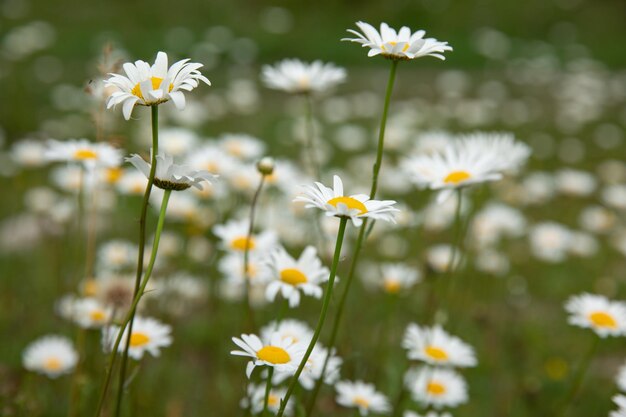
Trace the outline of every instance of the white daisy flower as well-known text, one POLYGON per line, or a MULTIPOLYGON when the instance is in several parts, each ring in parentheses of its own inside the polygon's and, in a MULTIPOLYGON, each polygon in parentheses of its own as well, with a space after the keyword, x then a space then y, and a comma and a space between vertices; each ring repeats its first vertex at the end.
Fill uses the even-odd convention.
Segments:
POLYGON ((423 361, 429 364, 439 366, 468 367, 475 366, 477 362, 473 348, 457 337, 450 335, 446 332, 438 325, 431 327, 421 327, 416 324, 409 324, 405 332, 402 344, 403 348, 407 349, 407 355, 409 359, 423 361))
MULTIPOLYGON (((306 390, 310 390, 314 388, 316 382, 321 376, 325 360, 330 351, 323 347, 318 342, 315 346, 309 357, 305 366, 298 380, 301 386, 306 390)), ((324 375, 324 383, 330 385, 334 384, 340 378, 340 370, 343 360, 337 356, 333 350, 329 359, 324 375)), ((275 372, 272 381, 276 386, 293 375, 288 373, 275 372)))
POLYGON ((207 144, 195 149, 187 158, 186 163, 195 169, 202 170, 202 169, 221 175, 226 175, 226 173, 232 171, 234 166, 239 166, 237 159, 218 146, 211 144, 207 144))
POLYGON ((408 265, 400 263, 386 263, 381 265, 382 280, 381 285, 385 292, 392 294, 397 294, 410 288, 421 280, 421 273, 416 269, 408 265))
POLYGON ((106 143, 94 143, 90 142, 86 139, 82 139, 59 141, 51 139, 47 141, 47 146, 43 156, 50 161, 61 161, 82 163, 85 168, 90 170, 99 167, 116 167, 120 165, 122 160, 122 156, 121 151, 106 143))
POLYGON ((107 100, 107 108, 111 108, 121 103, 123 107, 123 114, 126 120, 129 120, 135 104, 147 106, 157 105, 171 100, 177 109, 182 110, 186 103, 183 91, 191 91, 199 85, 199 80, 211 86, 209 80, 198 71, 202 64, 188 62, 189 58, 179 61, 168 68, 168 57, 166 53, 158 52, 155 62, 152 66, 146 62, 139 60, 134 63, 125 63, 123 66, 126 76, 117 74, 110 74, 110 78, 105 81, 105 87, 115 87, 118 91, 114 92, 107 100))
POLYGON ((529 234, 529 241, 533 255, 539 259, 550 262, 561 262, 565 260, 572 240, 573 233, 567 227, 555 222, 542 222, 531 227, 529 234))
POLYGON ((222 248, 228 251, 243 253, 247 247, 250 252, 264 253, 269 251, 275 247, 277 239, 276 236, 272 231, 267 231, 257 234, 253 234, 248 241, 248 237, 249 221, 245 219, 241 220, 231 220, 225 224, 221 225, 217 225, 213 227, 214 234, 222 240, 222 248))
MULTIPOLYGON (((133 323, 132 332, 130 336, 129 352, 129 356, 136 360, 140 360, 146 352, 155 357, 160 356, 160 349, 172 345, 171 326, 163 324, 159 321, 153 318, 147 318, 136 316, 133 323)), ((111 326, 108 328, 103 329, 103 343, 106 351, 112 350, 120 329, 118 326, 111 326)), ((125 348, 128 332, 128 326, 124 331, 121 341, 118 347, 118 352, 123 352, 125 348)))
POLYGON ((97 254, 97 269, 100 271, 119 271, 131 268, 135 268, 136 264, 138 248, 136 244, 123 240, 111 240, 99 246, 97 254))
POLYGON ((324 63, 318 60, 311 63, 306 63, 297 59, 285 59, 272 66, 265 65, 262 70, 262 80, 267 87, 292 93, 309 93, 313 92, 317 93, 326 91, 333 88, 340 83, 345 81, 346 75, 345 69, 338 67, 331 63, 324 63))
POLYGON ((389 412, 391 407, 386 396, 376 390, 374 384, 369 384, 359 380, 354 382, 348 381, 344 381, 338 382, 335 386, 337 393, 336 402, 344 407, 357 408, 360 414, 364 416, 368 415, 370 412, 382 414, 389 412))
POLYGON ((397 60, 410 60, 424 56, 432 56, 444 60, 443 52, 452 50, 452 47, 446 42, 440 42, 433 38, 424 38, 425 31, 421 30, 412 33, 410 28, 404 26, 397 32, 385 23, 381 23, 380 32, 370 24, 359 21, 356 24, 363 33, 350 29, 347 31, 357 36, 357 38, 344 38, 343 40, 360 43, 364 47, 370 48, 368 55, 370 57, 381 55, 386 58, 397 60))
POLYGON ((329 270, 323 266, 321 261, 318 257, 316 248, 312 246, 307 246, 302 253, 298 260, 291 257, 283 247, 279 246, 271 255, 271 260, 269 264, 272 272, 268 277, 269 281, 266 290, 266 296, 269 301, 274 301, 279 291, 285 299, 289 301, 289 305, 291 308, 299 306, 300 300, 300 291, 306 295, 317 298, 321 298, 323 291, 320 285, 324 282, 328 280, 329 270))
POLYGON ((576 326, 592 329, 597 335, 603 338, 609 336, 621 336, 626 335, 626 303, 619 301, 612 301, 603 296, 586 293, 571 297, 565 305, 566 311, 571 314, 568 320, 569 323, 576 326))
MULTIPOLYGON (((197 171, 183 165, 174 164, 173 157, 163 154, 156 155, 157 165, 154 180, 154 185, 159 188, 166 190, 174 190, 179 191, 184 190, 193 186, 202 190, 202 182, 205 181, 209 182, 217 177, 205 170, 197 171)), ((148 178, 150 174, 151 165, 136 153, 125 159, 132 164, 148 178)))
POLYGON ((510 134, 493 134, 479 133, 463 137, 446 146, 442 152, 426 155, 417 155, 403 161, 401 165, 409 175, 414 183, 420 187, 435 190, 443 190, 438 194, 437 202, 441 203, 451 196, 455 189, 479 183, 502 179, 503 173, 516 171, 530 154, 527 146, 514 141, 510 134))
POLYGON ((241 133, 227 133, 220 136, 219 145, 225 152, 231 156, 241 160, 248 161, 258 159, 264 155, 266 147, 264 142, 257 138, 247 134, 241 133))
POLYGON ((345 217, 350 218, 355 227, 361 226, 364 218, 371 218, 375 220, 383 220, 395 223, 394 217, 394 213, 400 211, 392 206, 397 203, 392 200, 370 200, 368 195, 363 194, 359 194, 348 196, 344 195, 342 180, 337 175, 333 175, 333 189, 329 188, 318 182, 315 182, 315 186, 306 185, 303 195, 297 197, 294 201, 301 201, 307 203, 305 207, 310 208, 318 208, 324 211, 327 216, 345 217))
MULTIPOLYGON (((247 389, 248 397, 246 401, 242 401, 242 406, 246 408, 250 407, 250 411, 254 415, 262 413, 265 405, 265 392, 266 388, 265 384, 258 385, 254 384, 249 384, 247 389)), ((279 410, 281 401, 285 397, 287 390, 283 388, 271 388, 269 394, 267 408, 272 414, 276 414, 279 410)), ((293 401, 290 399, 286 406, 284 414, 286 416, 290 416, 293 411, 293 401)))
POLYGON ((295 342, 291 339, 282 339, 279 333, 272 335, 267 343, 263 343, 259 337, 253 334, 244 334, 239 338, 233 337, 232 339, 235 344, 243 350, 237 350, 231 351, 231 355, 251 357, 253 359, 247 364, 246 373, 248 379, 256 366, 267 366, 274 367, 276 371, 289 373, 293 376, 297 369, 307 348, 307 344, 300 342, 295 342))
POLYGON ((65 337, 53 335, 49 335, 38 339, 27 346, 22 355, 23 364, 26 369, 43 374, 51 378, 55 378, 63 374, 71 372, 77 364, 79 357, 70 340, 65 337))
POLYGON ((73 319, 81 328, 99 328, 109 323, 113 313, 112 308, 104 305, 99 301, 93 298, 84 298, 82 299, 75 300, 72 306, 73 312, 73 319))
POLYGON ((406 385, 415 401, 424 405, 431 405, 436 408, 447 407, 455 407, 468 401, 467 384, 460 374, 452 370, 443 368, 433 368, 425 367, 418 370, 414 369, 409 370, 406 375, 405 380, 406 385))
POLYGON ((44 164, 46 160, 45 156, 46 146, 40 141, 29 139, 24 139, 12 144, 10 151, 10 158, 17 164, 24 167, 38 167, 44 164))
POLYGON ((134 169, 124 169, 120 179, 115 185, 118 192, 125 195, 143 195, 147 186, 148 181, 147 177, 140 172, 134 169))
POLYGON ((302 342, 308 344, 313 336, 313 330, 304 322, 293 319, 286 319, 279 322, 273 321, 261 329, 261 340, 269 341, 275 334, 279 334, 281 339, 286 339, 290 338, 293 342, 302 342))

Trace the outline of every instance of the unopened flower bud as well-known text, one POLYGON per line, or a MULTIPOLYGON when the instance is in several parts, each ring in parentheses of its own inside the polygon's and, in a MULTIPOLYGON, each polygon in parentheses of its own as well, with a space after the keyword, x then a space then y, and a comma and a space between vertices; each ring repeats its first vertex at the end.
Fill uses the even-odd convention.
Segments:
POLYGON ((273 158, 271 157, 263 157, 257 164, 257 169, 262 175, 267 176, 272 175, 274 169, 275 163, 273 158))

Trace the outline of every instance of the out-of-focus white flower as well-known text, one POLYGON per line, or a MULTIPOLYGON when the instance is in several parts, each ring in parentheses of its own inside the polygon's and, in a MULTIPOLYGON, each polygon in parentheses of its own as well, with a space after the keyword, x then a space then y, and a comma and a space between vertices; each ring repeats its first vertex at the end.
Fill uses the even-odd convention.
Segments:
POLYGON ((455 258, 455 265, 450 265, 453 253, 453 247, 445 244, 442 244, 433 246, 428 249, 426 254, 428 265, 436 271, 442 273, 448 270, 448 268, 456 269, 461 261, 462 255, 458 249, 455 258))
POLYGON ((539 259, 550 262, 561 262, 566 258, 568 250, 570 246, 570 241, 572 233, 569 229, 562 225, 554 222, 544 222, 533 226, 530 230, 529 237, 531 248, 533 255, 539 259))
POLYGON ((424 56, 432 56, 440 59, 445 60, 443 53, 453 49, 447 42, 440 42, 433 38, 424 38, 425 31, 421 30, 412 33, 409 27, 404 26, 397 32, 385 23, 381 23, 380 32, 370 24, 359 21, 356 24, 363 33, 350 29, 347 31, 357 36, 357 38, 344 38, 344 40, 360 43, 364 47, 370 48, 367 56, 371 57, 379 54, 386 58, 397 60, 409 60, 424 56))
POLYGON ((431 405, 438 409, 442 407, 455 407, 468 401, 467 385, 464 379, 456 372, 449 369, 445 369, 424 367, 418 370, 414 369, 409 370, 405 378, 406 385, 416 402, 426 405, 431 405))
MULTIPOLYGON (((247 389, 248 397, 245 401, 242 401, 242 407, 246 408, 249 407, 250 411, 253 415, 261 414, 264 410, 266 385, 264 384, 259 385, 249 384, 247 389)), ((274 414, 278 413, 281 403, 286 394, 287 390, 283 388, 271 388, 269 392, 267 406, 268 411, 274 414)), ((285 409, 284 415, 289 416, 293 414, 293 402, 290 397, 285 409)))
POLYGON ((337 392, 336 402, 344 407, 357 408, 359 412, 363 417, 371 413, 382 414, 387 413, 390 409, 390 405, 386 396, 376 390, 374 384, 369 384, 359 380, 354 382, 348 381, 343 381, 336 383, 335 388, 337 392))
POLYGON ((74 320, 80 327, 87 328, 100 328, 109 323, 112 316, 112 308, 105 306, 97 300, 92 298, 82 298, 74 301, 72 307, 74 320))
POLYGON ((266 86, 270 88, 281 90, 291 93, 308 93, 313 92, 317 93, 326 91, 334 87, 345 80, 346 76, 345 69, 338 67, 331 63, 324 63, 318 60, 311 63, 306 63, 297 59, 285 59, 272 66, 265 65, 262 70, 262 79, 266 86))
POLYGON ((506 205, 497 203, 491 203, 476 214, 472 221, 471 230, 472 238, 482 246, 487 246, 497 244, 501 237, 515 237, 520 236, 525 232, 526 226, 526 220, 520 211, 506 205))
POLYGON ((620 391, 626 393, 626 364, 625 364, 620 367, 616 376, 616 383, 620 391))
POLYGON ((37 167, 43 165, 46 161, 45 155, 46 147, 42 142, 28 139, 24 139, 13 144, 10 151, 11 159, 17 164, 26 167, 37 167))
POLYGON ((609 210, 604 207, 595 205, 584 208, 580 214, 579 223, 582 228, 590 232, 601 234, 611 232, 616 222, 616 216, 609 210))
POLYGON ((412 323, 406 329, 403 340, 402 345, 407 351, 408 358, 414 360, 420 360, 435 366, 470 367, 475 366, 477 362, 473 348, 457 337, 450 335, 437 325, 432 327, 422 327, 412 323))
MULTIPOLYGON (((193 150, 195 152, 199 139, 195 132, 189 129, 183 128, 162 128, 159 132, 159 148, 162 153, 176 157, 181 157, 185 156, 193 150)), ((207 170, 212 172, 209 168, 207 170)))
POLYGON ((27 346, 23 353, 23 365, 28 370, 44 374, 51 378, 55 378, 63 374, 71 372, 74 368, 78 361, 79 357, 70 340, 63 336, 50 335, 38 339, 27 346))
POLYGON ((44 154, 45 158, 50 161, 60 161, 82 163, 84 167, 91 170, 97 167, 116 167, 121 164, 122 156, 121 151, 106 143, 92 143, 85 139, 59 141, 50 139, 47 143, 47 148, 44 154))
POLYGON ((213 231, 221 240, 222 246, 225 250, 243 253, 248 248, 249 252, 266 253, 274 248, 276 244, 276 235, 270 231, 265 231, 258 234, 254 234, 248 239, 249 220, 244 219, 239 221, 235 220, 231 220, 225 224, 214 226, 213 231))
MULTIPOLYGON (((136 360, 140 360, 146 352, 155 357, 160 356, 160 349, 172 345, 171 326, 163 324, 159 321, 153 318, 147 318, 136 316, 134 320, 132 331, 129 344, 129 356, 136 360)), ((112 326, 103 329, 103 344, 106 351, 111 351, 119 332, 119 326, 112 326)), ((121 341, 118 347, 118 352, 123 352, 125 347, 128 336, 128 326, 124 331, 121 341)))
POLYGON ((579 196, 581 197, 590 195, 595 189, 597 185, 597 181, 593 175, 584 171, 569 169, 564 169, 559 171, 555 175, 555 181, 557 190, 562 193, 571 196, 579 196))
POLYGON ((626 185, 621 184, 619 185, 615 185, 607 186, 602 192, 602 200, 608 205, 614 208, 622 211, 626 211, 626 185))
POLYGON ((114 92, 107 100, 107 108, 111 108, 119 104, 123 106, 123 114, 126 120, 129 120, 133 109, 136 104, 147 106, 157 105, 171 100, 179 111, 184 109, 186 103, 183 91, 190 91, 197 87, 200 80, 210 86, 210 81, 198 71, 202 64, 191 63, 186 59, 177 62, 168 68, 168 57, 166 53, 159 51, 155 63, 151 66, 146 62, 139 60, 134 63, 125 63, 123 67, 126 75, 112 74, 105 82, 106 87, 115 87, 118 91, 114 92))
POLYGON ((573 296, 565 303, 565 309, 570 315, 567 321, 571 324, 580 327, 592 329, 597 335, 603 338, 610 336, 622 336, 626 335, 626 303, 619 301, 612 301, 603 296, 586 293, 579 295, 573 296))
POLYGON ((239 133, 229 133, 221 135, 218 144, 225 152, 231 156, 241 160, 248 161, 260 158, 265 152, 265 144, 257 138, 247 134, 239 133))

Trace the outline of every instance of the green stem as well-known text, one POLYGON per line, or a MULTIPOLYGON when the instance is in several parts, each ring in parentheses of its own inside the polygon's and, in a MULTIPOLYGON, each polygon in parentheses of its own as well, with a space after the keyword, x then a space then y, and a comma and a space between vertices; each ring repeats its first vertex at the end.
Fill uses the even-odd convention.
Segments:
POLYGON ((580 363, 575 375, 573 383, 568 392, 564 402, 560 410, 561 411, 555 414, 560 417, 566 416, 570 406, 576 398, 582 384, 587 371, 596 352, 600 341, 600 337, 594 334, 594 339, 590 348, 580 363))
MULTIPOLYGON (((331 335, 328 345, 329 353, 335 344, 348 293, 352 283, 361 250, 367 230, 368 219, 366 218, 360 228, 358 236, 355 244, 353 256, 346 282, 338 307, 333 324, 331 335)), ((372 185, 370 193, 370 199, 374 198, 376 194, 378 181, 378 177, 382 163, 385 131, 389 106, 393 89, 398 62, 394 60, 392 63, 388 80, 379 134, 376 160, 373 166, 373 176, 372 185)), ((308 404, 307 408, 306 417, 310 416, 314 407, 316 399, 321 387, 331 354, 328 354, 325 360, 320 377, 317 381, 308 404)))
POLYGON ((335 248, 334 255, 328 282, 326 288, 321 311, 313 336, 305 353, 291 381, 285 396, 281 401, 280 408, 276 417, 282 417, 285 411, 289 399, 298 383, 299 378, 311 354, 320 335, 327 313, 334 286, 336 273, 338 265, 346 227, 348 219, 347 217, 341 217, 335 248))
POLYGON ((250 211, 250 219, 244 254, 243 270, 244 280, 244 293, 243 300, 245 309, 247 313, 250 326, 253 331, 256 328, 253 309, 252 309, 250 301, 250 288, 249 265, 250 243, 252 239, 254 227, 254 223, 257 203, 265 181, 265 175, 261 174, 261 179, 252 199, 250 211))
POLYGON ((267 377, 265 393, 264 400, 264 405, 263 409, 262 414, 263 417, 267 414, 269 399, 271 389, 272 385, 272 380, 274 369, 273 367, 269 367, 268 375, 267 377))
POLYGON ((306 110, 306 122, 305 145, 309 160, 311 174, 315 176, 315 178, 320 178, 320 171, 319 162, 315 151, 315 138, 313 118, 313 106, 311 94, 305 94, 306 110))
MULTIPOLYGON (((139 223, 140 232, 139 237, 139 242, 137 271, 133 298, 137 300, 141 293, 140 290, 141 277, 143 272, 143 263, 145 244, 145 237, 147 210, 156 170, 156 156, 158 153, 158 106, 151 106, 152 136, 152 144, 151 167, 146 188, 144 195, 139 223)), ((99 403, 96 416, 100 415, 104 401, 110 382, 111 375, 117 354, 117 346, 111 353, 111 357, 99 403)), ((125 378, 125 372, 128 356, 129 340, 126 342, 122 363, 122 368, 120 371, 120 386, 123 386, 123 382, 125 378)), ((134 317, 134 312, 131 308, 132 315, 130 315, 131 321, 129 328, 129 335, 132 330, 132 324, 134 317)))
POLYGON ((81 395, 83 386, 83 382, 81 381, 83 374, 83 370, 85 362, 85 344, 86 330, 78 327, 76 339, 77 352, 79 353, 79 359, 73 374, 70 392, 70 403, 68 411, 68 417, 72 417, 79 416, 81 412, 80 409, 81 395))

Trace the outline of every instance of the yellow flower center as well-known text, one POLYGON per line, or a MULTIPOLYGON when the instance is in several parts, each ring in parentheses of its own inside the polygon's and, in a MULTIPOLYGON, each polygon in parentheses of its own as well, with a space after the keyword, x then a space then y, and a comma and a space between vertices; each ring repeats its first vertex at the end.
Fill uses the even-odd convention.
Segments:
POLYGON ((98 283, 93 279, 89 279, 84 282, 83 289, 83 294, 88 297, 96 295, 98 290, 98 283))
POLYGON ((340 203, 346 205, 348 209, 356 209, 360 211, 359 215, 367 213, 367 209, 365 205, 361 202, 351 197, 343 196, 337 197, 331 199, 326 202, 335 207, 340 203))
POLYGON ((362 396, 356 396, 353 400, 354 404, 361 407, 365 408, 369 408, 369 400, 368 400, 362 396))
POLYGON ((437 361, 444 361, 448 360, 449 356, 448 356, 447 352, 440 348, 433 346, 427 346, 424 351, 426 355, 433 359, 437 361))
POLYGON ((45 369, 49 371, 57 371, 61 369, 62 367, 62 362, 56 357, 50 357, 45 360, 45 361, 43 365, 44 369, 45 369))
POLYGON ((95 322, 101 322, 105 320, 106 318, 106 314, 101 310, 95 310, 89 313, 89 315, 90 319, 95 322))
POLYGON ((277 395, 273 394, 270 393, 268 397, 268 406, 271 407, 276 407, 280 405, 280 399, 277 395))
MULTIPOLYGON (((141 91, 140 83, 138 83, 132 88, 131 93, 134 95, 145 101, 141 91)), ((155 90, 159 89, 163 80, 162 78, 156 77, 151 77, 152 89, 155 90)), ((168 90, 168 92, 171 92, 173 88, 173 84, 170 83, 168 90)))
POLYGON ((595 326, 599 327, 615 329, 617 328, 617 323, 615 319, 610 315, 604 312, 599 311, 589 314, 589 319, 595 326))
POLYGON ((120 179, 123 173, 122 169, 118 167, 113 167, 115 168, 108 168, 106 171, 106 182, 110 184, 112 184, 117 183, 120 179))
POLYGON ((74 152, 74 158, 78 160, 85 160, 96 159, 98 154, 94 151, 89 149, 79 149, 74 152))
POLYGON ((290 356, 287 351, 279 347, 273 346, 266 346, 257 351, 257 355, 258 359, 259 359, 272 364, 283 364, 287 363, 291 360, 290 356))
POLYGON ((390 293, 395 294, 399 292, 401 288, 401 283, 397 280, 388 279, 384 281, 384 288, 386 292, 390 293))
POLYGON ((305 274, 303 274, 300 270, 293 268, 283 269, 280 273, 280 279, 284 282, 294 286, 307 282, 307 278, 305 274))
POLYGON ((130 346, 135 347, 140 347, 145 345, 149 343, 150 342, 150 338, 147 334, 140 332, 134 332, 131 334, 130 341, 130 346))
POLYGON ((436 382, 432 381, 430 382, 429 382, 426 388, 427 393, 431 395, 439 396, 445 394, 446 390, 446 388, 443 384, 436 382))
POLYGON ((245 236, 241 236, 243 237, 238 237, 232 240, 231 243, 231 248, 235 250, 244 251, 245 251, 247 247, 248 250, 253 250, 255 247, 255 243, 254 238, 247 239, 249 238, 245 236))
POLYGON ((471 174, 466 171, 462 170, 458 170, 460 171, 454 171, 447 175, 443 181, 447 184, 453 183, 451 184, 458 184, 471 178, 471 174))

